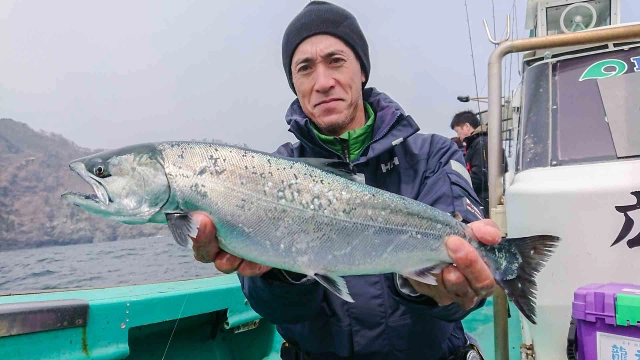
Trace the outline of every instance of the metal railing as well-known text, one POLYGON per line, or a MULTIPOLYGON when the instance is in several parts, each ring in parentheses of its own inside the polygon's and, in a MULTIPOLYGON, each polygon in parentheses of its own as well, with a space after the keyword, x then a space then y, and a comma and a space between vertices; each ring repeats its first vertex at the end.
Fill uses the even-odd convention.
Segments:
MULTIPOLYGON (((488 116, 489 156, 488 166, 489 180, 489 203, 490 209, 496 208, 503 196, 503 188, 500 180, 502 175, 501 171, 503 164, 501 148, 502 148, 502 73, 501 65, 503 59, 507 54, 535 50, 571 46, 634 40, 640 39, 640 25, 635 23, 630 25, 619 25, 574 33, 513 40, 505 40, 493 43, 499 44, 491 54, 488 64, 488 116)), ((507 319, 508 303, 506 295, 502 289, 497 288, 494 295, 494 337, 496 359, 501 360, 509 359, 508 331, 508 324, 507 319)))

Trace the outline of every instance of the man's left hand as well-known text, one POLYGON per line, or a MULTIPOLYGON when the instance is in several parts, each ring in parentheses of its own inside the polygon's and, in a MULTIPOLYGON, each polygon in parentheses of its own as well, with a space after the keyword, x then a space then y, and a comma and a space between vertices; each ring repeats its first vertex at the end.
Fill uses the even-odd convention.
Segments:
MULTIPOLYGON (((446 305, 455 302, 467 310, 473 307, 480 299, 492 296, 496 285, 494 278, 489 269, 472 245, 460 237, 450 236, 445 241, 446 248, 455 265, 448 265, 438 274, 432 274, 436 279, 437 285, 426 284, 412 279, 408 279, 415 290, 434 299, 439 305, 446 305)), ((478 241, 488 245, 494 245, 499 243, 501 239, 501 233, 496 223, 489 219, 483 219, 469 224, 478 241)))

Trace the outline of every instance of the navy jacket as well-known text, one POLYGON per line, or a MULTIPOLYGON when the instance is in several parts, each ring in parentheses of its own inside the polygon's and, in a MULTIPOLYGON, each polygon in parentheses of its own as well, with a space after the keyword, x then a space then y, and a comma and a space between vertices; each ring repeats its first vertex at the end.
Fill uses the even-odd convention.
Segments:
MULTIPOLYGON (((456 304, 441 306, 427 296, 400 291, 406 281, 394 274, 388 274, 344 277, 355 303, 343 301, 312 278, 284 277, 282 270, 272 270, 261 277, 244 277, 239 275, 243 292, 254 310, 263 317, 276 325, 279 332, 287 342, 295 344, 318 359, 442 359, 467 342, 460 320, 469 313, 456 304)), ((364 175, 367 184, 420 201, 450 213, 457 211, 468 222, 480 220, 479 201, 474 191, 464 164, 463 154, 454 142, 444 136, 419 134, 419 128, 412 118, 404 113, 403 109, 389 97, 373 88, 366 88, 363 96, 376 113, 373 139, 353 165, 358 172, 364 175)), ((287 111, 286 119, 291 131, 299 140, 296 144, 286 143, 277 150, 277 154, 290 157, 318 157, 345 160, 342 156, 327 147, 317 139, 299 103, 296 99, 287 111)), ((472 310, 485 305, 483 300, 472 310)))

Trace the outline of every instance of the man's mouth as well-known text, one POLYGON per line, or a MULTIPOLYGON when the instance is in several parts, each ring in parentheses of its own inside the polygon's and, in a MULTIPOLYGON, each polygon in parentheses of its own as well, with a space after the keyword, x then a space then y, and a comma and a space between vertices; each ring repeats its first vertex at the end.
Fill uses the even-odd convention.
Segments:
POLYGON ((338 101, 340 101, 340 99, 336 98, 329 98, 331 99, 326 99, 321 101, 317 103, 314 107, 317 107, 321 105, 330 103, 338 101))
POLYGON ((87 171, 83 163, 79 162, 74 162, 69 165, 70 169, 75 172, 93 188, 95 194, 86 194, 78 192, 69 191, 62 194, 62 198, 71 198, 92 201, 99 204, 107 205, 112 201, 104 184, 97 178, 87 171))

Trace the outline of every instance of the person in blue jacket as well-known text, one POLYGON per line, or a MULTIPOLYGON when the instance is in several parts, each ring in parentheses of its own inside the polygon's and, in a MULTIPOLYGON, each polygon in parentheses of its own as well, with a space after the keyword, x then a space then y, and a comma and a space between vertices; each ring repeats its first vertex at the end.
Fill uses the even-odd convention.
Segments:
MULTIPOLYGON (((423 202, 451 214, 460 214, 464 222, 469 223, 479 241, 489 244, 497 244, 502 236, 495 223, 482 217, 479 200, 473 190, 462 152, 449 138, 434 134, 421 134, 415 121, 390 97, 377 89, 366 87, 370 72, 368 44, 354 16, 345 9, 323 1, 311 1, 290 23, 283 37, 282 50, 283 65, 290 87, 297 96, 286 112, 286 123, 299 141, 281 145, 274 153, 288 157, 315 157, 348 161, 369 185, 423 202)), ((194 220, 200 223, 193 247, 195 259, 204 262, 214 262, 217 269, 226 273, 237 271, 243 291, 252 308, 265 319, 275 324, 285 342, 282 351, 283 359, 441 359, 456 358, 454 354, 470 344, 461 322, 470 312, 483 306, 487 298, 493 294, 495 283, 490 271, 472 246, 456 236, 446 239, 447 249, 455 264, 434 275, 439 285, 429 285, 395 274, 344 276, 354 303, 344 301, 313 279, 304 275, 273 268, 238 258, 219 249, 215 232, 215 224, 207 214, 197 213, 194 220)))

